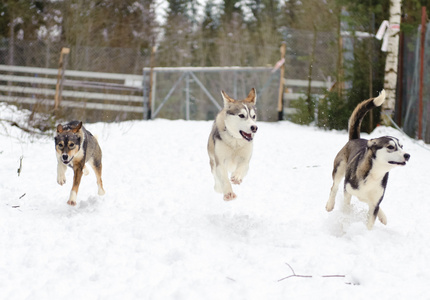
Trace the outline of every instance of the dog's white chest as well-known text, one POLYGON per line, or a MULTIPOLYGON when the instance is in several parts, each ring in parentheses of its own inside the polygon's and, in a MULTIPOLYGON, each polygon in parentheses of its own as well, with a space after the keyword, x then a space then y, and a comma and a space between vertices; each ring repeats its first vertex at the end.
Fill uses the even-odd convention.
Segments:
POLYGON ((360 200, 367 203, 371 203, 378 202, 381 197, 383 196, 385 188, 382 185, 382 179, 376 180, 372 178, 368 178, 359 182, 358 188, 354 189, 349 182, 345 186, 347 192, 356 197, 360 200))
POLYGON ((226 143, 223 139, 223 142, 218 142, 215 147, 215 151, 217 158, 218 156, 219 161, 226 165, 228 170, 232 170, 236 168, 237 165, 244 161, 249 161, 251 157, 252 153, 253 146, 252 142, 247 142, 244 144, 239 145, 241 146, 235 144, 233 148, 230 143, 226 143))

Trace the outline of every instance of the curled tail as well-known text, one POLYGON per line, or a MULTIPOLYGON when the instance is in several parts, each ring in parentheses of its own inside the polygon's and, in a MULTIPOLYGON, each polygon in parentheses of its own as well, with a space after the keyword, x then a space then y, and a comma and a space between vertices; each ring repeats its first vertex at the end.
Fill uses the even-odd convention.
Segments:
POLYGON ((374 98, 373 98, 360 102, 354 110, 349 120, 349 124, 348 128, 349 134, 349 140, 356 139, 360 139, 360 130, 362 121, 367 112, 376 107, 381 106, 385 99, 385 90, 382 90, 379 96, 374 98))

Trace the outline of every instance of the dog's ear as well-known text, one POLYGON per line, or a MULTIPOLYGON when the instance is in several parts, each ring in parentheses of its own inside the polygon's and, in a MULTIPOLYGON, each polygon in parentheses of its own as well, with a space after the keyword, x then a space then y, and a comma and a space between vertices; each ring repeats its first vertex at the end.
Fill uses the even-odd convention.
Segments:
POLYGON ((257 96, 255 88, 252 88, 248 95, 246 99, 244 99, 244 102, 246 102, 250 103, 254 105, 256 104, 257 96))
POLYGON ((63 127, 60 123, 57 127, 57 133, 62 133, 63 131, 63 127))
POLYGON ((79 124, 74 128, 72 130, 73 133, 77 133, 81 128, 82 126, 82 122, 83 121, 79 122, 79 124))
POLYGON ((370 139, 369 141, 368 139, 367 146, 369 148, 371 148, 377 144, 377 141, 374 139, 370 139))
POLYGON ((221 92, 224 103, 224 107, 225 107, 230 103, 234 103, 235 101, 234 99, 229 96, 228 95, 227 93, 222 90, 221 92))

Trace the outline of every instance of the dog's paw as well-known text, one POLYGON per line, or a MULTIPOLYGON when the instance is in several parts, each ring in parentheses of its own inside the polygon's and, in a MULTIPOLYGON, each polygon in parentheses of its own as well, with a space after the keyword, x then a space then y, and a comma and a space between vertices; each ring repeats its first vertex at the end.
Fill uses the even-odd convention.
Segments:
POLYGON ((105 195, 105 190, 103 188, 99 187, 98 190, 98 195, 103 196, 101 195, 105 195))
POLYGON ((387 219, 386 215, 381 211, 383 210, 379 210, 378 214, 378 218, 382 224, 387 225, 387 219))
POLYGON ((223 200, 224 199, 226 201, 230 201, 235 199, 237 197, 235 193, 233 192, 229 192, 231 193, 224 194, 223 200))
POLYGON ((58 174, 57 177, 57 183, 60 185, 62 185, 66 183, 66 179, 65 174, 58 174))
POLYGON ((232 177, 231 175, 231 182, 234 184, 240 185, 242 183, 242 179, 238 176, 237 175, 233 175, 232 177))
POLYGON ((72 206, 76 206, 76 201, 72 200, 68 200, 67 203, 67 204, 72 206))
POLYGON ((334 202, 332 201, 328 201, 326 205, 326 210, 329 212, 333 210, 334 206, 334 202))

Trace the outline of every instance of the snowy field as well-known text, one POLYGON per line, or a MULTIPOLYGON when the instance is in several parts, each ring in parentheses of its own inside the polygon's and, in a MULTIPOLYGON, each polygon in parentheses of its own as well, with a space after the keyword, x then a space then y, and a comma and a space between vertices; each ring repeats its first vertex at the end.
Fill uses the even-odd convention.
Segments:
MULTIPOLYGON (((367 206, 354 198, 350 209, 343 208, 340 191, 333 213, 326 212, 325 207, 331 185, 332 162, 336 154, 347 141, 347 133, 296 125, 288 122, 270 123, 260 122, 254 143, 254 152, 249 172, 241 185, 233 187, 239 198, 231 202, 224 202, 221 195, 214 192, 206 146, 212 123, 204 121, 171 121, 158 119, 153 121, 137 121, 112 124, 84 124, 99 140, 103 153, 103 178, 106 196, 98 196, 94 172, 82 178, 76 208, 66 205, 74 172, 67 170, 67 183, 60 187, 56 182, 56 161, 53 137, 33 139, 3 122, 0 129, 0 299, 371 299, 430 299, 430 147, 407 137, 392 128, 378 127, 370 136, 392 135, 401 139, 411 158, 407 166, 391 170, 384 200, 381 205, 388 219, 386 227, 377 220, 372 231, 366 229, 367 206), (16 174, 22 157, 21 175, 16 174)), ((19 114, 0 107, 0 119, 13 116, 19 119, 19 114)))

